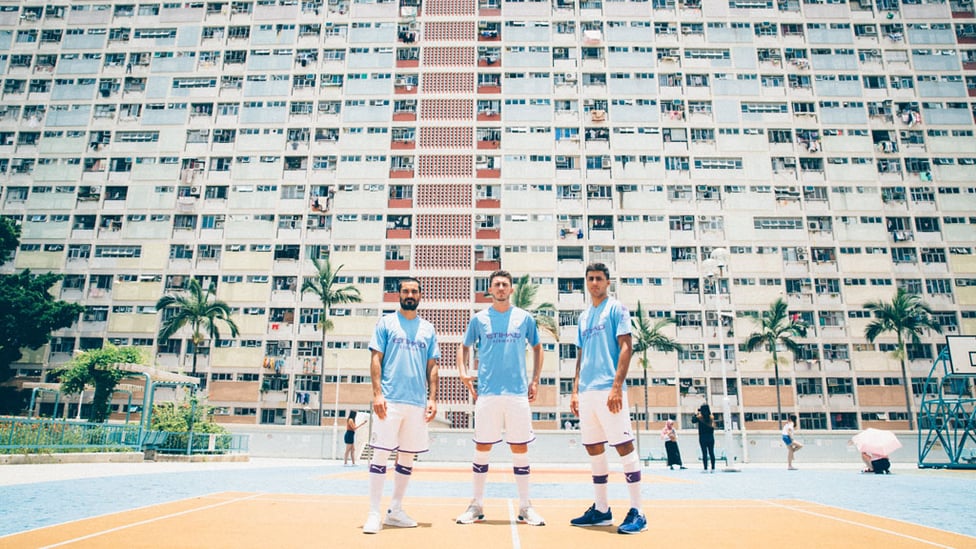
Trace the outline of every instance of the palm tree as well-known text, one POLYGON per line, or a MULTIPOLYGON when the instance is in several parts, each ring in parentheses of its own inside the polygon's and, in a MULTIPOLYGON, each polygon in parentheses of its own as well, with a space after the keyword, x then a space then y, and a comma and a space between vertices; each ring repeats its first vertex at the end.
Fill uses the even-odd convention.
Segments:
POLYGON ((753 319, 759 330, 749 335, 745 344, 748 350, 752 351, 757 349, 761 346, 771 350, 774 367, 777 405, 777 419, 779 427, 782 428, 782 418, 778 353, 777 350, 780 343, 795 355, 799 350, 799 345, 794 341, 793 337, 805 337, 808 327, 806 323, 790 315, 788 311, 788 303, 782 298, 778 298, 769 308, 753 319))
POLYGON ((532 314, 537 326, 548 333, 558 342, 559 340, 559 327, 556 318, 556 309, 553 304, 546 302, 534 307, 534 301, 538 291, 538 285, 532 284, 530 280, 530 276, 527 274, 520 278, 514 289, 511 299, 512 305, 528 311, 532 314))
POLYGON ((207 290, 203 289, 198 279, 191 277, 186 288, 176 293, 162 296, 155 305, 158 312, 170 308, 175 312, 162 322, 158 335, 160 340, 168 339, 185 326, 189 325, 192 331, 191 340, 193 347, 191 374, 196 375, 198 349, 206 340, 205 334, 200 332, 202 327, 211 339, 218 339, 220 335, 218 320, 229 328, 231 337, 236 337, 240 331, 231 317, 231 309, 228 304, 216 298, 213 282, 207 290))
POLYGON ((639 362, 643 372, 644 392, 645 430, 649 429, 649 401, 648 376, 649 360, 647 354, 648 350, 652 349, 663 352, 679 352, 683 350, 683 346, 663 333, 664 328, 676 322, 670 317, 660 319, 651 326, 643 310, 639 300, 635 315, 631 317, 632 333, 634 340, 634 350, 640 354, 639 362))
MULTIPOLYGON (((315 276, 304 279, 301 289, 302 294, 309 292, 315 294, 321 302, 322 306, 319 318, 319 327, 322 333, 322 359, 320 363, 319 411, 318 416, 321 425, 323 409, 323 401, 326 337, 327 333, 333 326, 328 317, 329 311, 333 305, 349 303, 361 303, 360 291, 353 285, 339 286, 337 280, 339 272, 344 265, 340 265, 333 270, 331 263, 328 259, 322 260, 313 257, 312 262, 316 270, 315 276)), ((336 383, 340 383, 337 378, 336 383)))
POLYGON ((865 327, 865 336, 872 344, 878 336, 884 333, 893 332, 897 337, 897 348, 894 353, 900 363, 910 430, 914 430, 914 420, 911 384, 908 377, 906 365, 906 339, 915 345, 920 343, 920 336, 924 330, 931 330, 937 333, 942 333, 942 329, 932 316, 930 307, 922 301, 920 296, 899 288, 890 302, 876 301, 866 303, 864 308, 873 313, 875 318, 865 327))

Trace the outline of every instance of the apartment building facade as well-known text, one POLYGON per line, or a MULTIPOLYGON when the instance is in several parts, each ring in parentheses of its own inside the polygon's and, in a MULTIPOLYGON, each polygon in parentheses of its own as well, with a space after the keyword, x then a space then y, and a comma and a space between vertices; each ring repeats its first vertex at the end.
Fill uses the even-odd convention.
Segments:
MULTIPOLYGON (((798 354, 782 362, 784 413, 797 413, 805 429, 901 428, 908 423, 893 337, 867 343, 865 302, 890 299, 898 287, 922 295, 947 334, 976 334, 976 22, 972 1, 573 0, 229 1, 144 2, 108 0, 98 3, 0 1, 0 213, 22 224, 21 245, 4 269, 62 272, 57 296, 87 306, 78 322, 17 363, 17 381, 39 381, 78 351, 112 343, 142 347, 159 368, 189 371, 189 333, 160 342, 155 300, 197 278, 233 307, 240 337, 207 341, 198 365, 221 422, 308 425, 369 407, 368 339, 380 314, 396 309, 396 280, 415 275, 424 283, 423 315, 439 329, 442 351, 439 397, 443 418, 455 427, 470 427, 473 408, 453 366, 463 331, 473 312, 488 305, 486 276, 496 268, 530 275, 542 301, 556 304, 561 334, 545 338, 546 367, 534 417, 538 428, 574 428, 568 402, 575 365, 575 320, 586 303, 583 266, 597 260, 611 267, 614 293, 634 311, 639 302, 651 321, 670 316, 681 354, 650 353, 645 417, 643 371, 634 359, 629 393, 636 420, 657 423, 677 414, 687 426, 698 405, 730 396, 736 427, 776 428, 776 398, 769 352, 744 349, 755 315, 781 296, 810 328, 798 354), (300 292, 303 279, 313 275, 312 257, 342 265, 340 282, 358 286, 363 303, 335 307, 324 350, 317 298, 300 292), (730 252, 720 276, 706 277, 702 263, 718 247, 730 252)), ((944 341, 936 335, 908 348, 915 395, 944 341)))

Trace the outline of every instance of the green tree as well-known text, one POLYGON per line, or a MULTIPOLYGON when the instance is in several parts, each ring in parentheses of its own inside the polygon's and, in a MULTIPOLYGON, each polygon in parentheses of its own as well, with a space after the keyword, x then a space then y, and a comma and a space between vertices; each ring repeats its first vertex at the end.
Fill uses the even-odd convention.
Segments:
POLYGON ((126 364, 145 364, 146 360, 139 348, 129 347, 116 347, 108 343, 104 348, 90 350, 76 356, 62 369, 55 373, 60 377, 61 391, 67 395, 76 394, 82 391, 89 385, 94 386, 94 394, 88 420, 94 423, 103 423, 109 419, 111 398, 119 381, 126 376, 125 369, 118 366, 126 364))
POLYGON ((15 222, 8 218, 0 217, 0 264, 3 264, 11 258, 19 243, 20 233, 20 228, 15 222))
POLYGON ((225 434, 229 432, 225 427, 213 421, 214 411, 212 407, 200 404, 196 397, 192 397, 184 403, 166 402, 154 405, 152 415, 150 429, 155 431, 178 432, 189 432, 191 425, 194 433, 212 433, 225 434))
POLYGON ((191 278, 186 289, 173 294, 164 295, 156 302, 156 309, 161 312, 167 309, 172 309, 173 313, 163 320, 158 334, 159 340, 167 340, 183 327, 189 325, 191 330, 191 340, 193 347, 191 374, 196 375, 198 350, 205 341, 207 335, 216 341, 220 336, 218 322, 225 324, 230 331, 231 337, 236 337, 240 331, 231 317, 231 307, 216 297, 213 284, 205 291, 197 278, 191 278), (202 328, 207 333, 201 333, 202 328))
POLYGON ((634 351, 639 353, 639 364, 641 365, 643 374, 645 430, 649 429, 649 404, 648 371, 650 365, 647 353, 652 349, 662 352, 679 352, 683 350, 683 346, 663 333, 664 328, 675 323, 673 319, 669 317, 662 318, 652 325, 645 314, 640 302, 638 301, 637 309, 631 318, 632 334, 634 341, 634 351))
POLYGON ((791 316, 788 310, 788 304, 782 297, 771 304, 770 308, 753 319, 759 330, 748 336, 745 345, 751 352, 762 346, 771 351, 774 368, 777 405, 777 419, 779 427, 782 428, 782 417, 778 350, 780 343, 795 355, 799 350, 799 346, 793 338, 806 336, 808 327, 806 323, 791 316))
POLYGON ((327 259, 321 261, 317 258, 312 258, 312 262, 316 270, 316 275, 305 279, 301 288, 301 293, 312 293, 318 297, 322 305, 319 317, 319 327, 322 333, 322 355, 320 363, 320 384, 318 402, 318 418, 321 425, 323 409, 323 402, 326 340, 328 331, 332 328, 332 323, 328 318, 328 314, 333 305, 349 303, 361 303, 360 291, 353 285, 341 286, 337 280, 339 272, 344 265, 340 265, 333 270, 331 262, 327 259))
MULTIPOLYGON (((59 274, 47 273, 34 275, 28 269, 18 273, 0 275, 0 382, 7 381, 13 373, 9 366, 21 358, 23 348, 37 349, 49 342, 51 332, 71 326, 85 309, 81 305, 55 299, 50 290, 61 278, 59 274)), ((20 229, 9 219, 0 217, 0 264, 11 258, 18 245, 20 229)))
POLYGON ((883 333, 894 333, 897 338, 897 347, 893 354, 900 362, 910 431, 915 429, 911 383, 908 376, 906 364, 906 340, 919 345, 922 333, 927 330, 942 334, 942 329, 932 316, 930 307, 922 301, 920 295, 909 293, 900 287, 890 302, 876 301, 866 303, 864 308, 873 313, 874 319, 865 328, 865 338, 872 343, 883 333))
POLYGON ((535 306, 534 302, 539 289, 537 285, 531 283, 530 277, 527 273, 518 280, 510 300, 512 305, 523 309, 531 313, 538 327, 548 333, 558 342, 559 338, 559 328, 556 316, 556 309, 553 304, 546 302, 535 306))

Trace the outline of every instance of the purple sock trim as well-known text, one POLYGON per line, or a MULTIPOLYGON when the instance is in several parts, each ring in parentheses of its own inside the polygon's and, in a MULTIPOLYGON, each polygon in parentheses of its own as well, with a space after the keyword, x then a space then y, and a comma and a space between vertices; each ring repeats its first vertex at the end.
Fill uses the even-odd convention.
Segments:
POLYGON ((633 472, 625 472, 625 478, 627 483, 636 483, 641 481, 641 471, 635 471, 633 472))
POLYGON ((522 467, 518 466, 513 466, 513 471, 515 475, 529 475, 530 473, 530 466, 526 466, 522 467))
POLYGON ((608 476, 610 475, 593 475, 592 477, 594 485, 595 484, 607 484, 608 482, 608 476))
POLYGON ((388 468, 384 465, 370 464, 369 471, 371 473, 385 475, 388 468))
POLYGON ((411 475, 412 471, 412 467, 407 467, 397 463, 395 466, 395 472, 400 474, 407 475, 411 475))
POLYGON ((489 464, 482 464, 472 463, 472 471, 475 473, 487 473, 489 469, 489 464))

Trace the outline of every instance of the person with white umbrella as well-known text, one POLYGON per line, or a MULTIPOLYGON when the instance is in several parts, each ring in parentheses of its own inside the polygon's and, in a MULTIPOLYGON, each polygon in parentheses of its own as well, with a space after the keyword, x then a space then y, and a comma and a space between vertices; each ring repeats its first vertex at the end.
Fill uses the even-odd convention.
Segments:
POLYGON ((902 446, 895 435, 891 432, 870 428, 854 436, 851 441, 857 448, 866 467, 862 472, 880 474, 890 474, 890 454, 902 446))

